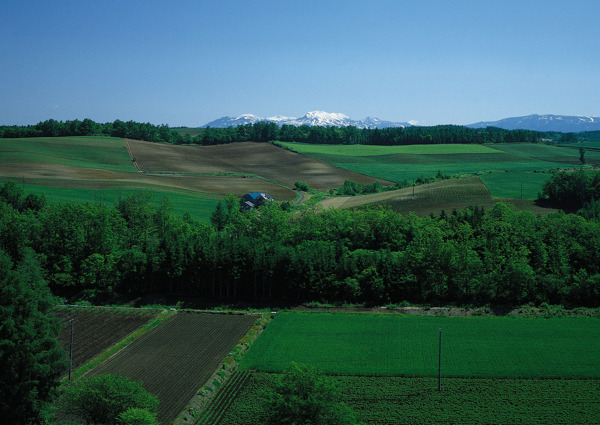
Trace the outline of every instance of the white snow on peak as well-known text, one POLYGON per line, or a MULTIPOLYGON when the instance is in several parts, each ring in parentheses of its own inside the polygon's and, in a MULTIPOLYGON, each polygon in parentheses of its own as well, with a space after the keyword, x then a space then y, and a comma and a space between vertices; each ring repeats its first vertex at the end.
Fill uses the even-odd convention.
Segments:
POLYGON ((290 121, 290 120, 294 120, 296 118, 280 115, 275 116, 267 117, 266 120, 268 121, 277 122, 275 123, 290 121))
POLYGON ((368 117, 363 120, 353 120, 347 115, 340 113, 331 113, 319 110, 306 113, 303 117, 296 118, 279 115, 265 118, 250 114, 243 114, 234 118, 228 117, 223 117, 207 124, 203 127, 225 127, 252 124, 263 121, 273 122, 279 125, 289 125, 300 126, 304 125, 329 127, 330 126, 341 127, 354 126, 358 128, 374 128, 397 127, 405 127, 409 123, 400 123, 384 121, 373 117, 368 117))
POLYGON ((251 114, 243 114, 236 117, 235 118, 236 120, 243 119, 250 119, 250 120, 254 119, 258 120, 263 119, 255 115, 251 114))

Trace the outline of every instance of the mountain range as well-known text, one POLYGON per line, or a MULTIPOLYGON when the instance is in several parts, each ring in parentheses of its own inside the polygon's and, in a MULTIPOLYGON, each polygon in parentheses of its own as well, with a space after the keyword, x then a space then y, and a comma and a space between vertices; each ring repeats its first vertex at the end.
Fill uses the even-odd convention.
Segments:
MULTIPOLYGON (((246 114, 235 117, 226 116, 210 122, 201 127, 217 128, 236 127, 240 125, 253 124, 257 122, 273 122, 279 125, 290 125, 299 126, 303 125, 314 126, 334 126, 339 127, 354 126, 360 129, 368 128, 409 127, 413 125, 409 122, 396 122, 386 121, 371 117, 360 120, 353 120, 349 116, 339 113, 330 113, 323 111, 312 111, 299 118, 283 116, 261 117, 251 114, 246 114)), ((564 132, 600 131, 600 117, 571 116, 561 115, 540 115, 534 114, 526 116, 507 118, 496 121, 487 121, 466 125, 466 127, 475 128, 496 127, 509 130, 521 129, 526 130, 564 132)))
POLYGON ((339 113, 330 113, 323 111, 312 111, 301 117, 297 118, 283 116, 261 117, 251 114, 245 114, 235 117, 226 116, 213 121, 206 124, 201 127, 223 128, 228 127, 234 127, 241 125, 252 124, 263 121, 276 123, 279 125, 290 125, 299 126, 303 125, 314 126, 331 126, 340 127, 353 126, 360 129, 371 128, 407 127, 412 125, 407 122, 396 122, 384 121, 377 118, 369 117, 362 120, 352 120, 349 116, 339 113))
POLYGON ((511 130, 520 129, 538 131, 551 131, 567 133, 570 132, 595 131, 600 130, 600 117, 571 116, 559 115, 540 115, 534 114, 528 116, 508 118, 496 121, 481 122, 469 125, 466 127, 477 128, 483 128, 491 126, 511 130))

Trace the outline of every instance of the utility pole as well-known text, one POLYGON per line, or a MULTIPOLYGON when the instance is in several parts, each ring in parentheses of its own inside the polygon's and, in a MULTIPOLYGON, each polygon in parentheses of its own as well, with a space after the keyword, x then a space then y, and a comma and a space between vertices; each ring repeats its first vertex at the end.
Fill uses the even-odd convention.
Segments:
POLYGON ((442 344, 442 330, 443 329, 439 328, 439 357, 438 376, 438 391, 441 391, 441 364, 442 344))
POLYGON ((72 375, 73 355, 74 335, 74 317, 69 320, 71 325, 70 346, 70 356, 69 375, 69 381, 71 381, 72 375))

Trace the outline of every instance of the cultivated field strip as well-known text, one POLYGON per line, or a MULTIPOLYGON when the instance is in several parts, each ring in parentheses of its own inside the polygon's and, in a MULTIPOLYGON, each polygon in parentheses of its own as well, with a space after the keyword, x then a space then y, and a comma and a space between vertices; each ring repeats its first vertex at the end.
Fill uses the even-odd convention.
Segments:
MULTIPOLYGON (((331 378, 339 389, 342 400, 353 409, 363 423, 376 425, 425 424, 540 424, 600 424, 600 381, 592 379, 496 379, 474 378, 442 378, 442 392, 438 391, 438 378, 386 376, 382 377, 366 376, 336 376, 331 378)), ((271 373, 252 372, 251 377, 247 380, 235 399, 219 417, 218 421, 198 423, 204 425, 261 425, 261 394, 266 388, 271 387, 278 375, 271 373)))
POLYGON ((173 420, 183 409, 187 403, 214 372, 222 360, 257 320, 257 315, 230 315, 186 312, 180 312, 165 321, 155 328, 138 339, 104 363, 91 371, 95 375, 105 373, 117 373, 143 383, 144 389, 158 396, 160 402, 158 414, 159 423, 166 424, 173 420))
MULTIPOLYGON (((372 183, 378 179, 339 168, 324 162, 280 148, 268 143, 260 143, 244 142, 213 146, 181 146, 167 145, 131 140, 129 144, 139 166, 144 172, 201 173, 228 173, 256 175, 268 180, 290 187, 297 181, 303 181, 313 188, 325 188, 342 186, 345 180, 350 179, 362 184, 372 183)), ((279 195, 273 188, 268 191, 279 200, 283 194, 279 195)), ((229 193, 238 193, 233 188, 229 193)))
POLYGON ((159 310, 142 309, 75 307, 61 307, 54 310, 55 315, 64 321, 64 326, 59 335, 59 341, 65 350, 69 351, 71 335, 71 327, 67 320, 74 318, 74 324, 73 369, 78 368, 108 348, 120 341, 133 331, 142 326, 158 315, 159 310))
POLYGON ((225 385, 220 389, 218 394, 204 413, 199 421, 200 424, 205 425, 218 425, 221 419, 227 410, 233 403, 238 395, 243 389, 251 377, 251 372, 247 371, 236 372, 230 377, 225 385))
POLYGON ((539 319, 492 317, 475 317, 409 316, 386 314, 316 313, 295 313, 283 312, 278 314, 244 358, 240 366, 242 370, 256 370, 268 372, 278 372, 286 369, 292 361, 310 364, 326 373, 346 375, 371 375, 438 376, 438 332, 441 327, 444 333, 443 350, 443 372, 445 376, 501 378, 557 378, 600 379, 600 320, 587 318, 565 318, 539 319))

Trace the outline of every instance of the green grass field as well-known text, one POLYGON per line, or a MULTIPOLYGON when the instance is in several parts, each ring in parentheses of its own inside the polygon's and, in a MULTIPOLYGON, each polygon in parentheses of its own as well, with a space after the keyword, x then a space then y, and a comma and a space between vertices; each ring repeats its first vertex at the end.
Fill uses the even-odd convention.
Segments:
POLYGON ((0 163, 46 163, 79 167, 94 168, 117 171, 136 172, 122 139, 107 137, 77 137, 51 138, 39 137, 41 138, 0 139, 0 163))
POLYGON ((206 198, 192 192, 182 190, 178 193, 174 191, 164 190, 158 190, 150 186, 139 185, 138 187, 124 186, 121 188, 103 189, 87 188, 65 188, 35 185, 29 185, 27 184, 23 186, 26 193, 44 194, 49 202, 57 202, 61 203, 72 202, 99 202, 106 205, 114 205, 118 200, 126 197, 140 190, 150 192, 152 196, 150 203, 157 208, 166 195, 173 207, 174 215, 181 216, 188 212, 192 218, 202 221, 208 221, 210 216, 215 209, 219 200, 215 199, 206 198))
POLYGON ((443 372, 445 376, 466 377, 521 378, 600 378, 600 320, 584 318, 535 319, 508 317, 470 317, 410 316, 390 314, 312 313, 282 313, 277 315, 241 363, 243 370, 283 371, 292 360, 310 364, 330 374, 417 376, 437 376, 439 327, 443 334, 443 372))
POLYGON ((333 145, 311 144, 287 142, 276 142, 282 145, 297 152, 305 154, 317 154, 356 157, 373 156, 378 156, 403 154, 416 155, 436 155, 459 154, 498 154, 499 152, 487 146, 471 144, 444 144, 388 146, 368 145, 333 145))
POLYGON ((277 315, 243 359, 240 368, 245 377, 244 385, 226 384, 217 395, 214 404, 223 410, 217 415, 211 406, 205 418, 218 418, 197 423, 227 425, 260 423, 261 393, 277 379, 277 372, 286 369, 292 361, 314 365, 338 385, 342 400, 350 406, 365 424, 459 423, 464 424, 546 424, 551 423, 580 424, 599 423, 600 414, 600 319, 571 317, 541 318, 483 316, 479 317, 419 316, 382 313, 364 313, 282 312, 277 315), (438 391, 439 328, 442 328, 442 391, 438 391))
POLYGON ((479 177, 484 184, 494 199, 505 199, 510 198, 534 200, 538 198, 538 192, 541 192, 544 184, 550 177, 550 173, 514 172, 509 172, 505 173, 494 173, 484 174, 479 177))
MULTIPOLYGON (((413 180, 419 177, 431 177, 441 173, 448 176, 474 174, 483 174, 490 171, 517 173, 512 176, 518 178, 525 172, 548 170, 559 168, 572 168, 579 160, 579 151, 553 146, 527 144, 519 145, 466 145, 456 144, 434 145, 383 146, 347 145, 318 145, 291 143, 282 143, 285 147, 345 169, 375 177, 392 181, 413 180)), ((522 181, 516 181, 519 185, 522 181)))

